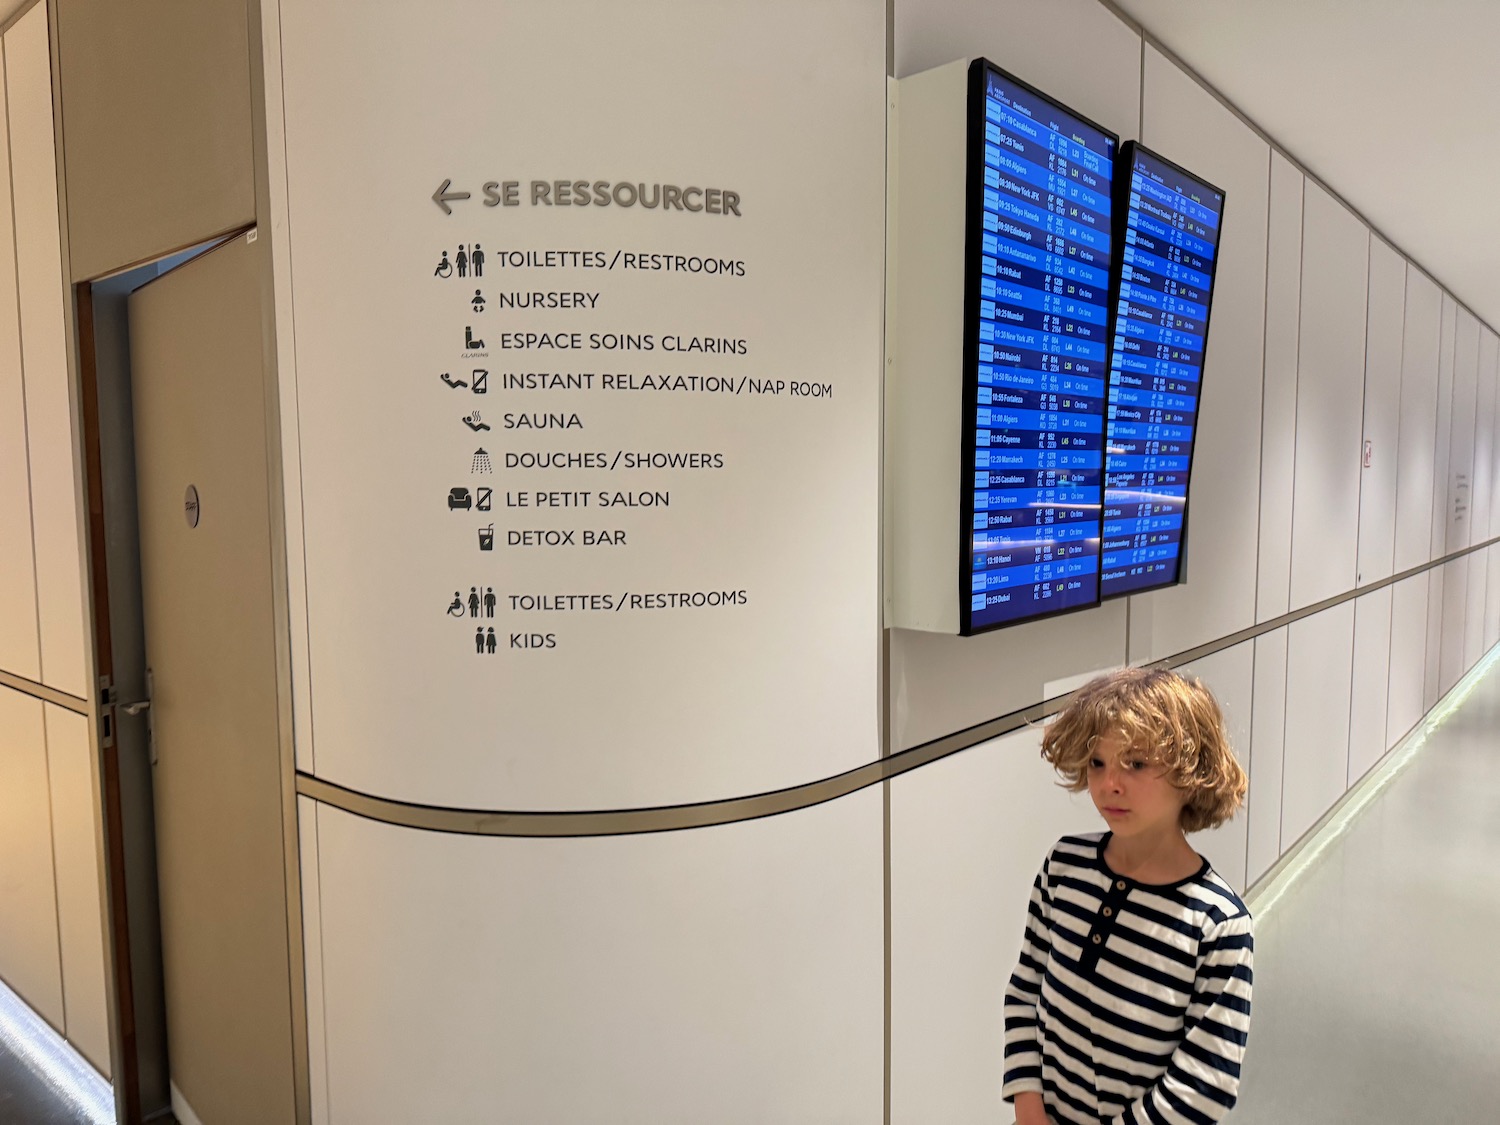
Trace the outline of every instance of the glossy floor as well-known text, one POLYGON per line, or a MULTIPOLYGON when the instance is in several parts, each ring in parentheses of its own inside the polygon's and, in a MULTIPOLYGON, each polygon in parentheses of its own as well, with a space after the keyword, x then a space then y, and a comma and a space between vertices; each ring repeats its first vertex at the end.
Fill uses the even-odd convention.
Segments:
POLYGON ((1254 1012, 1240 1105, 1230 1118, 1236 1125, 1373 1125, 1377 1123, 1441 1125, 1500 1121, 1500 666, 1487 671, 1467 699, 1431 733, 1426 743, 1344 832, 1258 917, 1254 1012))

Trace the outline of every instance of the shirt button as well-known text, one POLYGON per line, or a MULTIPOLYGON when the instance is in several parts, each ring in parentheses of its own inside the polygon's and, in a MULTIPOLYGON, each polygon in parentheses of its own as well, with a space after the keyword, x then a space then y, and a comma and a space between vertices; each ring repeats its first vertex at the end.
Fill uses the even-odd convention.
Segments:
POLYGON ((1103 910, 1103 915, 1106 917, 1112 917, 1113 913, 1113 909, 1109 907, 1105 907, 1103 910))
POLYGON ((1120 890, 1125 890, 1127 886, 1126 882, 1122 880, 1118 880, 1116 884, 1116 888, 1120 890))
POLYGON ((1092 942, 1097 945, 1101 943, 1102 939, 1100 935, 1096 934, 1092 936, 1092 942))

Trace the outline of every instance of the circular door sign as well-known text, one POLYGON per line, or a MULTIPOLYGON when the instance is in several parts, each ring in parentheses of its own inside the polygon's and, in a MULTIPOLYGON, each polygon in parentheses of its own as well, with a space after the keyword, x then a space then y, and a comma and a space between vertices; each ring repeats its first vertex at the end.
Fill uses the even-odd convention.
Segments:
POLYGON ((189 528, 196 528, 199 522, 200 514, 200 504, 198 491, 195 486, 190 484, 186 490, 184 502, 184 514, 189 528))

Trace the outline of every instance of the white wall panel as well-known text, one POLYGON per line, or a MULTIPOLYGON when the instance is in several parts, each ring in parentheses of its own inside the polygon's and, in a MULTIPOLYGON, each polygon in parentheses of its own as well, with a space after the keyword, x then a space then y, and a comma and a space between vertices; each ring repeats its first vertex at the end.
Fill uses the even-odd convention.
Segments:
POLYGON ((881 1119, 883 1096, 883 800, 878 786, 799 812, 713 828, 623 837, 524 840, 429 833, 380 824, 324 806, 316 813, 329 1122, 365 1125, 498 1121, 608 1125, 796 1121, 861 1124, 881 1119))
POLYGON ((984 56, 1127 140, 1138 135, 1141 37, 1095 0, 945 0, 940 4, 917 0, 896 0, 894 7, 894 73, 899 78, 959 59, 984 56), (1056 44, 1066 40, 1068 51, 1057 51, 1056 44))
POLYGON ((1402 361, 1401 408, 1400 412, 1394 571, 1399 572, 1429 561, 1435 470, 1437 391, 1443 295, 1436 285, 1417 269, 1407 269, 1402 361))
POLYGON ((33 6, 5 35, 6 87, 9 113, 22 353, 28 425, 42 682, 81 697, 89 695, 83 592, 82 549, 75 464, 79 464, 75 446, 67 363, 67 335, 61 253, 46 5, 33 6))
POLYGON ((1257 621, 1266 621, 1288 612, 1290 596, 1293 492, 1298 416, 1298 343, 1301 300, 1304 176, 1284 157, 1273 150, 1271 157, 1265 314, 1264 377, 1258 559, 1257 621))
POLYGON ((1466 572, 1466 603, 1462 667, 1465 673, 1476 664, 1488 646, 1485 642, 1489 570, 1488 552, 1476 551, 1465 558, 1466 572))
POLYGON ((0 58, 0 527, 5 530, 0 536, 0 668, 34 681, 41 677, 30 499, 30 477, 26 437, 25 397, 21 369, 20 332, 16 291, 14 226, 10 203, 9 143, 4 101, 4 69, 0 58))
POLYGON ((59 961, 57 902, 55 891, 43 706, 40 701, 0 686, 0 905, 0 978, 59 1031, 64 1028, 64 1007, 59 961))
POLYGON ((1370 449, 1370 465, 1361 471, 1357 585, 1385 579, 1393 572, 1402 373, 1402 343, 1407 272, 1405 260, 1384 241, 1372 236, 1370 243, 1369 281, 1363 410, 1363 436, 1370 449))
POLYGON ((1486 652, 1500 641, 1500 545, 1490 547, 1485 553, 1487 575, 1485 625, 1484 630, 1484 645, 1486 652))
POLYGON ((1219 102, 1152 47, 1146 47, 1141 138, 1153 148, 1225 190, 1226 201, 1192 473, 1184 585, 1132 597, 1130 656, 1132 662, 1156 660, 1251 626, 1255 622, 1261 437, 1258 426, 1246 422, 1260 417, 1263 368, 1266 239, 1269 146, 1219 102))
POLYGON ((1301 608, 1342 592, 1354 586, 1357 562, 1365 324, 1370 236, 1367 227, 1316 184, 1308 183, 1305 193, 1298 373, 1296 464, 1293 493, 1291 608, 1301 608))
POLYGON ((890 707, 893 747, 905 749, 1073 689, 1091 674, 1126 664, 1127 598, 1093 609, 1053 619, 1024 624, 969 638, 903 630, 890 631, 890 707))
POLYGON ((48 703, 45 716, 57 906, 67 1039, 106 1076, 110 1067, 110 1046, 106 987, 104 925, 99 861, 100 841, 95 827, 100 821, 92 768, 88 718, 81 715, 48 703))
POLYGON ((1354 604, 1347 602, 1293 623, 1288 628, 1288 661, 1285 720, 1286 726, 1281 839, 1283 850, 1295 843, 1343 794, 1347 787, 1354 632, 1354 604))
POLYGON ((1034 728, 961 752, 891 783, 891 1120, 894 1125, 926 1125, 930 1122, 987 1125, 997 1120, 1000 1059, 1003 1053, 1002 993, 1019 954, 1030 886, 1048 849, 1061 835, 1104 830, 1087 794, 1070 795, 1057 785, 1057 775, 1039 756, 1041 728, 1034 728))
POLYGON ((1428 571, 1428 583, 1426 617, 1426 634, 1423 699, 1423 712, 1431 709, 1441 696, 1441 665, 1443 649, 1445 588, 1447 584, 1447 568, 1435 567, 1428 571))
POLYGON ((1445 554, 1450 510, 1448 467, 1451 453, 1451 434, 1455 361, 1457 307, 1451 296, 1444 292, 1442 298, 1442 319, 1440 335, 1433 490, 1429 551, 1429 559, 1435 559, 1445 554))
POLYGON ((1500 390, 1500 371, 1496 368, 1500 359, 1500 338, 1486 326, 1481 326, 1479 346, 1477 402, 1475 416, 1475 440, 1472 503, 1470 518, 1470 546, 1485 541, 1492 535, 1492 494, 1496 449, 1495 435, 1497 394, 1500 390))
MULTIPOLYGON (((956 0, 935 5, 902 0, 895 6, 895 69, 900 77, 959 59, 983 55, 1127 139, 1136 136, 1140 119, 1141 39, 1112 14, 1091 0, 956 0), (1059 54, 1054 44, 1066 40, 1070 51, 1059 54)), ((968 639, 899 629, 890 631, 890 716, 893 744, 902 749, 1033 703, 1054 687, 1126 662, 1126 604, 1124 599, 1093 610, 968 639)))
POLYGON ((1444 532, 1443 549, 1447 554, 1469 546, 1472 523, 1475 439, 1478 387, 1479 323, 1469 311, 1459 307, 1456 318, 1453 384, 1448 465, 1446 528, 1444 532))
POLYGON ((1464 664, 1465 640, 1468 611, 1468 595, 1467 591, 1469 556, 1464 556, 1443 565, 1442 631, 1439 666, 1439 694, 1447 694, 1467 670, 1464 664))
POLYGON ((1391 586, 1356 599, 1347 786, 1356 783, 1388 750, 1387 723, 1390 681, 1393 593, 1391 586))
POLYGON ((1425 712, 1424 692, 1427 664, 1428 573, 1421 572, 1392 586, 1392 607, 1390 633, 1390 660, 1388 678, 1388 699, 1386 723, 1388 750, 1413 729, 1425 712))
POLYGON ((1253 884, 1280 858, 1288 649, 1288 630, 1283 627, 1254 640, 1254 680, 1251 740, 1249 760, 1250 782, 1247 816, 1247 880, 1253 884))
MULTIPOLYGON (((1251 739, 1253 691, 1255 674, 1254 642, 1246 642, 1183 666, 1182 671, 1200 678, 1214 694, 1222 708, 1232 747, 1246 773, 1250 773, 1252 748, 1251 739)), ((1243 891, 1247 885, 1248 814, 1243 808, 1233 819, 1217 828, 1192 835, 1190 842, 1236 890, 1243 891)))

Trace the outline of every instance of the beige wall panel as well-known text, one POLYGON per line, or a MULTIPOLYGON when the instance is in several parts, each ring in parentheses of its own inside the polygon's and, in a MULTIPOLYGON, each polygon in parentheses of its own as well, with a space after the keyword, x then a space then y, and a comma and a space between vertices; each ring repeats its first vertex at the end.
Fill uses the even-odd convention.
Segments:
POLYGON ((95 793, 88 718, 48 703, 45 714, 59 933, 64 987, 65 1033, 70 1042, 107 1077, 110 1065, 110 1053, 99 842, 96 830, 99 814, 95 793))
POLYGON ((1465 636, 1462 666, 1465 674, 1479 661, 1487 647, 1485 643, 1485 618, 1488 595, 1489 571, 1487 551, 1476 551, 1467 557, 1466 613, 1465 636))
POLYGON ((1298 340, 1297 420, 1292 515, 1292 557, 1289 607, 1296 610, 1353 588, 1357 571, 1365 344, 1370 235, 1363 223, 1317 184, 1306 185, 1304 201, 1300 322, 1298 340))
POLYGON ((1442 298, 1440 289, 1417 269, 1408 268, 1406 278, 1399 431, 1394 572, 1400 572, 1428 561, 1435 471, 1436 420, 1442 298))
POLYGON ((1415 727, 1425 712, 1423 693, 1427 662, 1427 628, 1429 575, 1424 572, 1397 583, 1392 589, 1392 603, 1387 715, 1387 749, 1391 748, 1415 727))
POLYGON ((1448 582, 1448 567, 1433 567, 1427 574, 1426 641, 1423 677, 1423 712, 1430 710, 1437 702, 1442 693, 1440 682, 1440 664, 1443 648, 1445 587, 1448 582))
POLYGON ((1500 360, 1500 338, 1486 326, 1481 325, 1480 332, 1473 482, 1469 545, 1476 545, 1485 541, 1493 534, 1492 521, 1496 410, 1497 382, 1497 360, 1500 360))
POLYGON ((1393 604, 1393 589, 1388 587, 1356 599, 1348 769, 1347 784, 1353 786, 1385 754, 1391 742, 1387 734, 1390 677, 1393 604))
POLYGON ((1355 613, 1355 603, 1347 602, 1295 622, 1288 627, 1288 644, 1281 837, 1283 851, 1298 841, 1330 807, 1342 797, 1347 787, 1355 613))
POLYGON ((1459 308, 1456 320, 1449 449, 1445 527, 1441 541, 1443 553, 1458 551, 1470 545, 1474 499, 1475 442, 1479 387, 1480 323, 1467 309, 1459 308))
POLYGON ((1440 558, 1446 552, 1449 509, 1449 464, 1452 451, 1451 444, 1456 360, 1458 307, 1451 295, 1443 291, 1440 335, 1433 489, 1429 547, 1429 559, 1440 558))
POLYGON ((1148 47, 1145 53, 1143 141, 1224 190, 1226 197, 1189 500, 1190 516, 1183 585, 1132 597, 1130 661, 1150 661, 1175 654, 1255 624, 1260 462, 1262 401, 1269 146, 1157 50, 1148 47))
POLYGON ((1288 630, 1283 627, 1254 640, 1254 663, 1252 737, 1249 766, 1250 782, 1247 815, 1247 879, 1252 884, 1277 862, 1281 853, 1281 830, 1288 651, 1288 630))
POLYGON ((1301 275, 1305 178, 1281 153, 1271 152, 1268 222, 1267 278, 1265 302, 1264 380, 1261 432, 1257 621, 1266 621, 1286 613, 1289 608, 1294 474, 1296 458, 1298 379, 1298 344, 1301 302, 1301 275))
POLYGON ((37 5, 4 34, 5 80, 9 114, 23 372, 26 390, 42 682, 80 697, 89 695, 83 596, 82 553, 75 465, 77 461, 67 365, 67 335, 58 210, 49 51, 45 6, 37 5))
POLYGON ((247 10, 244 0, 136 0, 128 5, 107 0, 60 0, 58 34, 68 189, 69 244, 74 277, 89 278, 251 223, 254 219, 247 10))
POLYGON ((25 397, 21 368, 20 335, 14 262, 15 249, 13 220, 10 206, 9 133, 4 104, 3 58, 0 58, 0 311, 0 528, 5 530, 0 536, 0 669, 36 681, 41 676, 31 518, 30 479, 26 435, 25 397))
POLYGON ((0 978, 58 1030, 65 1025, 60 965, 43 710, 42 702, 0 686, 0 904, 0 978))
POLYGON ((1369 301, 1366 332, 1363 435, 1371 450, 1370 465, 1361 470, 1357 581, 1361 586, 1392 575, 1396 522, 1400 410, 1402 395, 1402 344, 1407 282, 1407 262, 1380 238, 1370 238, 1369 301))

